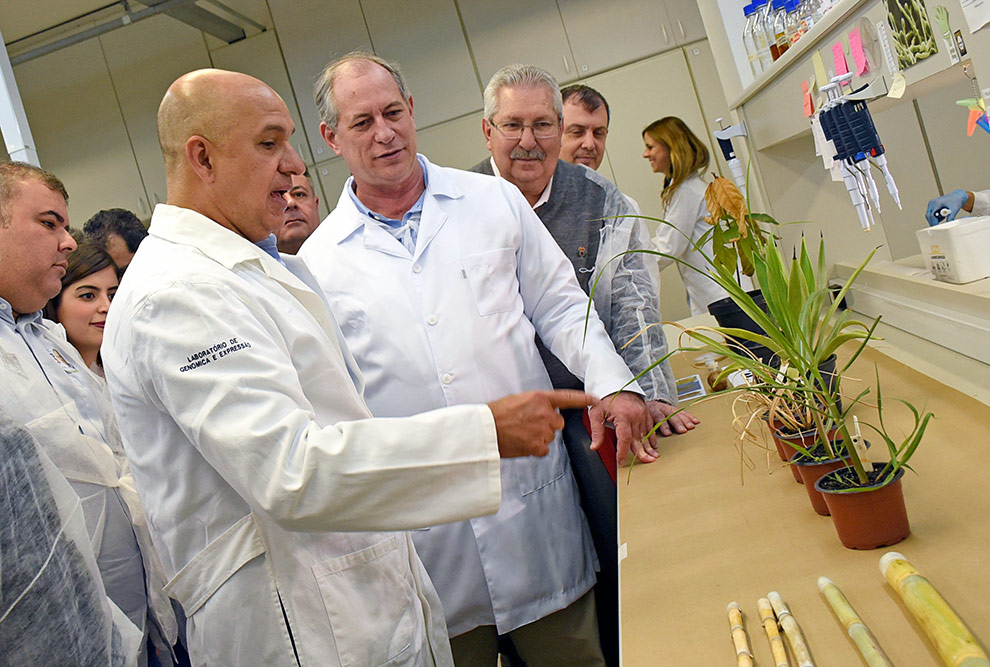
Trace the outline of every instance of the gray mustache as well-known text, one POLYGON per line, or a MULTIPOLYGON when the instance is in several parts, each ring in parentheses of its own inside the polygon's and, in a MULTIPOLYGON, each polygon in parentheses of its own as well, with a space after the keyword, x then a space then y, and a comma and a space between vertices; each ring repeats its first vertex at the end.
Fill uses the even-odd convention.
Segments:
POLYGON ((517 146, 510 154, 509 159, 529 159, 542 160, 546 159, 546 153, 537 146, 528 151, 517 146))

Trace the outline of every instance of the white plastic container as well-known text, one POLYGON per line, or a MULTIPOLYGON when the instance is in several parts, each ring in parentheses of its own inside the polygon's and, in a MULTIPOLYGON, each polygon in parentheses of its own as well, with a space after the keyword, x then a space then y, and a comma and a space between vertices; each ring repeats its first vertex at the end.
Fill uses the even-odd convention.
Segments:
POLYGON ((990 277, 990 216, 978 216, 961 218, 932 227, 921 229, 916 232, 921 252, 927 267, 933 274, 937 280, 958 284, 967 283, 990 277))

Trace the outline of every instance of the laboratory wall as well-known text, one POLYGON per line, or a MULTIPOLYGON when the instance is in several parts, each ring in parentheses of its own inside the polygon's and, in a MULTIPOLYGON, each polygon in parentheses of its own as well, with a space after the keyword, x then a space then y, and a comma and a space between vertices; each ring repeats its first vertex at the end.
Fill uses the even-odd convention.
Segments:
MULTIPOLYGON (((583 80, 605 93, 613 110, 607 155, 601 171, 641 205, 644 215, 659 216, 660 179, 642 158, 641 129, 664 115, 679 115, 715 149, 711 136, 715 119, 729 112, 695 0, 506 0, 497 4, 481 0, 230 0, 225 4, 267 28, 264 32, 249 28, 247 38, 229 45, 168 16, 158 15, 13 67, 42 164, 64 179, 70 192, 70 217, 78 225, 100 208, 125 207, 147 219, 154 205, 166 199, 164 168, 157 142, 155 116, 163 91, 178 75, 197 68, 217 67, 250 73, 269 83, 285 98, 297 127, 294 144, 315 177, 323 214, 335 205, 349 170, 323 142, 311 89, 320 69, 332 58, 355 49, 369 49, 400 64, 413 92, 420 150, 437 163, 467 169, 488 155, 481 130, 482 89, 498 67, 520 61, 546 66, 564 84, 583 80)), ((662 310, 666 319, 678 319, 688 314, 680 279, 673 266, 663 274, 662 310)), ((10 9, 0 10, 0 27, 8 44, 17 39, 17 27, 2 23, 10 9)), ((713 158, 712 171, 721 174, 725 162, 713 158)))
POLYGON ((741 11, 727 14, 727 0, 699 0, 709 34, 718 72, 736 119, 746 121, 750 134, 743 149, 760 192, 753 194, 766 210, 783 222, 806 222, 781 229, 786 243, 796 244, 801 236, 826 238, 830 262, 856 263, 878 246, 877 259, 900 260, 919 254, 915 231, 926 225, 923 216, 928 200, 955 188, 984 189, 990 185, 978 165, 985 164, 990 153, 990 135, 978 129, 971 138, 966 131, 967 110, 955 101, 974 97, 974 84, 968 77, 984 76, 990 82, 989 28, 970 34, 958 0, 929 0, 929 14, 937 4, 947 6, 952 30, 961 29, 968 52, 961 64, 953 65, 939 37, 939 53, 901 72, 907 85, 900 98, 881 96, 869 105, 900 195, 902 208, 888 194, 878 171, 880 208, 874 211, 875 225, 870 232, 864 232, 843 182, 834 181, 815 152, 810 123, 802 104, 801 83, 812 81, 813 98, 815 75, 812 56, 817 51, 828 72, 835 73, 833 49, 840 46, 850 66, 854 68, 848 34, 858 28, 870 60, 870 70, 854 77, 854 87, 882 78, 887 88, 894 82, 874 26, 886 23, 886 9, 883 1, 842 0, 830 11, 830 21, 812 30, 764 74, 755 78, 743 69, 734 52, 738 49, 741 11))

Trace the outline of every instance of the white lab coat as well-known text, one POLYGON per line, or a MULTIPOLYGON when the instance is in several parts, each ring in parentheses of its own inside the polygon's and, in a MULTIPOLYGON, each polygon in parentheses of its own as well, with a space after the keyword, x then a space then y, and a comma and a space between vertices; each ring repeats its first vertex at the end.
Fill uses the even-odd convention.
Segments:
MULTIPOLYGON (((195 664, 272 665, 301 665, 443 665, 451 662, 441 607, 407 533, 381 532, 456 520, 497 510, 500 497, 497 443, 491 411, 483 406, 464 406, 404 420, 372 420, 360 393, 360 375, 337 339, 338 331, 322 299, 301 279, 242 237, 193 211, 159 204, 155 209, 149 234, 128 269, 107 319, 103 358, 128 457, 169 582, 167 589, 186 609, 189 650, 195 664)), ((288 256, 288 264, 306 278, 302 263, 288 256)))
MULTIPOLYGON (((696 174, 682 183, 676 190, 661 217, 672 225, 659 224, 653 238, 653 245, 656 250, 677 258, 706 273, 709 266, 708 262, 695 246, 703 234, 712 227, 704 220, 708 213, 704 195, 707 184, 696 174)), ((727 297, 727 293, 710 278, 678 262, 677 267, 687 292, 688 303, 692 315, 707 313, 707 305, 714 301, 727 297)), ((674 263, 674 259, 659 257, 659 265, 661 270, 674 263)), ((711 257, 712 243, 710 238, 703 249, 711 257)))
MULTIPOLYGON (((427 164, 428 182, 416 247, 413 256, 390 233, 358 211, 345 188, 334 210, 299 251, 321 285, 366 381, 365 398, 375 416, 402 416, 444 406, 492 400, 517 391, 552 388, 534 341, 535 333, 584 381, 589 392, 602 396, 621 389, 632 377, 592 309, 585 339, 585 321, 589 301, 575 279, 574 269, 516 187, 501 179, 427 164)), ((596 562, 565 449, 557 435, 546 458, 503 460, 503 503, 497 515, 414 532, 414 540, 441 597, 452 637, 483 624, 494 624, 504 633, 569 605, 594 585, 596 562)))

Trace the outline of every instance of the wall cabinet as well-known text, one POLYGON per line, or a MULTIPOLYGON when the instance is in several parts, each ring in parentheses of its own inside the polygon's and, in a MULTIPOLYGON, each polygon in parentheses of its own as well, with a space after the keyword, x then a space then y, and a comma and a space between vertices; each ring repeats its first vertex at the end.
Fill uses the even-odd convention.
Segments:
POLYGON ((149 215, 150 209, 127 129, 120 111, 99 40, 92 39, 15 66, 14 72, 42 166, 57 175, 66 185, 69 192, 69 215, 72 226, 79 228, 98 210, 113 207, 128 208, 144 218, 149 215))
POLYGON ((465 38, 452 0, 422 0, 418 2, 395 3, 391 0, 362 0, 361 4, 376 54, 399 64, 413 96, 416 124, 421 128, 440 123, 478 109, 482 106, 481 89, 473 67, 465 38))
POLYGON ((507 64, 520 62, 537 64, 549 70, 563 84, 690 43, 705 38, 704 26, 695 0, 613 0, 606 3, 595 0, 542 0, 535 2, 516 0, 495 4, 481 0, 457 0, 483 84, 498 69, 507 64))
POLYGON ((496 3, 489 0, 457 0, 463 22, 483 86, 487 84, 493 74, 502 67, 514 63, 536 64, 547 69, 561 82, 573 81, 581 75, 576 68, 559 10, 554 0, 505 0, 496 3))
POLYGON ((597 0, 557 0, 576 63, 579 75, 585 76, 606 70, 658 52, 670 50, 676 46, 673 29, 665 8, 665 3, 647 0, 625 0, 620 2, 602 3, 597 0))
POLYGON ((311 137, 323 144, 318 125, 305 125, 296 102, 298 92, 306 93, 310 91, 296 91, 290 80, 279 52, 277 35, 272 31, 267 31, 211 52, 210 57, 215 67, 245 73, 255 77, 271 86, 285 101, 295 126, 295 133, 292 138, 292 143, 306 164, 314 164, 309 138, 311 137))
POLYGON ((101 36, 99 40, 102 45, 116 97, 130 140, 136 162, 146 190, 150 206, 166 200, 165 168, 157 135, 157 111, 162 98, 169 85, 185 72, 212 66, 201 32, 167 16, 159 15, 101 36))
POLYGON ((693 42, 707 38, 705 27, 699 9, 697 0, 666 0, 666 10, 671 26, 675 43, 679 46, 687 45, 693 42))
POLYGON ((314 84, 321 71, 330 60, 354 50, 372 50, 372 45, 358 0, 325 0, 318 2, 298 2, 294 0, 270 0, 270 5, 281 49, 312 153, 312 158, 316 163, 333 158, 333 151, 327 146, 319 133, 319 117, 313 97, 314 84))

